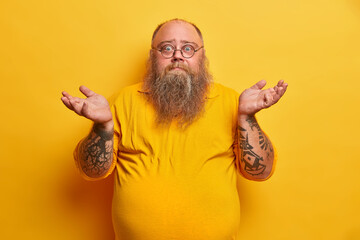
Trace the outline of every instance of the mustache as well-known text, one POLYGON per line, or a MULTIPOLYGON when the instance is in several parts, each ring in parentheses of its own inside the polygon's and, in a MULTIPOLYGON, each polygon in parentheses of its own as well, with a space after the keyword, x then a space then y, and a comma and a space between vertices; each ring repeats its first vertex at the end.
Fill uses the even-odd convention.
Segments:
POLYGON ((157 58, 151 55, 148 60, 146 73, 144 77, 144 83, 143 88, 146 93, 146 98, 153 106, 156 113, 156 124, 162 125, 163 124, 170 124, 174 119, 179 127, 185 127, 189 125, 203 114, 206 98, 212 79, 211 75, 207 69, 207 60, 205 56, 199 61, 198 65, 191 67, 181 61, 170 62, 161 69, 158 68, 159 64, 157 58), (180 71, 171 71, 176 68, 182 69, 180 71))
POLYGON ((181 62, 176 62, 169 64, 164 70, 162 75, 165 75, 170 71, 175 68, 179 68, 183 69, 187 74, 191 73, 191 72, 188 66, 181 62))

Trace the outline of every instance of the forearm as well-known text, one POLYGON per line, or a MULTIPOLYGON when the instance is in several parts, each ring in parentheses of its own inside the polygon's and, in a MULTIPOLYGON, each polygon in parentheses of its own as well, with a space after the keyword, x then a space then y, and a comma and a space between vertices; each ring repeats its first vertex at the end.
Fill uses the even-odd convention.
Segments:
POLYGON ((251 115, 239 115, 238 120, 238 148, 239 157, 238 162, 240 170, 244 177, 251 180, 264 180, 271 176, 270 175, 272 171, 274 160, 274 150, 272 145, 270 141, 266 135, 261 129, 256 120, 255 116, 251 115))
POLYGON ((86 138, 82 140, 79 146, 77 154, 78 156, 78 162, 81 169, 88 177, 95 178, 103 176, 110 168, 113 160, 113 132, 114 134, 113 126, 112 122, 106 126, 94 124, 93 129, 86 138))

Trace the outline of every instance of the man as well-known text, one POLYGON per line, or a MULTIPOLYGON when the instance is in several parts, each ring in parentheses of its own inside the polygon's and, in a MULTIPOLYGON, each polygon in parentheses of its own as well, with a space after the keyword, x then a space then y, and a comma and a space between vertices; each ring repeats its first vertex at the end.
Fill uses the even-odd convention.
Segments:
POLYGON ((103 179, 116 169, 113 203, 113 222, 116 238, 130 240, 146 239, 219 240, 237 239, 240 217, 240 208, 236 185, 237 171, 249 180, 267 180, 274 170, 274 149, 268 138, 259 126, 255 118, 255 113, 276 103, 286 91, 287 84, 281 81, 273 88, 262 90, 266 83, 263 79, 239 95, 234 91, 219 84, 213 83, 207 69, 203 40, 200 30, 193 24, 183 20, 175 19, 159 25, 153 35, 147 72, 143 82, 123 89, 119 94, 111 108, 105 98, 82 85, 79 90, 88 98, 84 99, 74 97, 63 91, 62 101, 69 109, 93 121, 94 125, 90 134, 79 143, 74 155, 81 173, 88 179, 103 179))

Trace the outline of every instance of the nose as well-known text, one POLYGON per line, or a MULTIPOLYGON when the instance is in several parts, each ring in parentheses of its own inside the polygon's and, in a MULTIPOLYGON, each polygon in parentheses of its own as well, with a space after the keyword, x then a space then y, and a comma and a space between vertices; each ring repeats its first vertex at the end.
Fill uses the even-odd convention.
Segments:
POLYGON ((184 58, 181 53, 181 50, 175 50, 174 54, 171 60, 172 63, 180 61, 178 62, 184 62, 184 58))

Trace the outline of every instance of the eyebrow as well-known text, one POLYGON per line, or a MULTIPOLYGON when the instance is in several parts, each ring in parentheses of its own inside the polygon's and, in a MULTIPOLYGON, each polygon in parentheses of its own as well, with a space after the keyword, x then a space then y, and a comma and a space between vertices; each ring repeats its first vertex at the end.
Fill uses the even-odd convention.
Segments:
POLYGON ((187 44, 192 44, 196 46, 197 48, 198 46, 199 45, 194 42, 186 41, 187 40, 182 40, 179 42, 187 44))
MULTIPOLYGON (((157 46, 158 47, 159 47, 164 44, 167 43, 174 43, 175 41, 175 39, 170 39, 172 40, 168 40, 160 42, 157 46)), ((185 44, 192 44, 196 46, 197 48, 198 46, 198 44, 194 42, 183 40, 181 40, 180 43, 185 44)))

